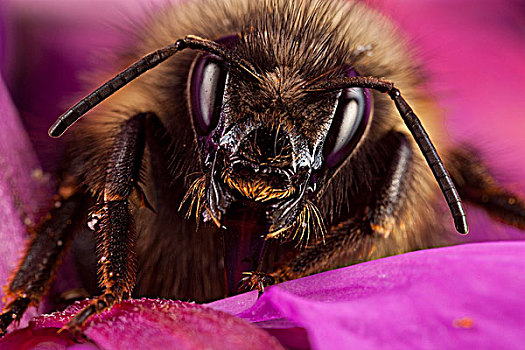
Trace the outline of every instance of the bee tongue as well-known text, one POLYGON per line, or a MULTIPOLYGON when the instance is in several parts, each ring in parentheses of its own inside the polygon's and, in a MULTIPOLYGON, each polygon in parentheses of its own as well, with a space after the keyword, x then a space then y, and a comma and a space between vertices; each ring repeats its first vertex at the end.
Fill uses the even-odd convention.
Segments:
POLYGON ((257 267, 267 231, 267 227, 265 211, 253 205, 246 205, 242 203, 235 203, 230 208, 228 215, 224 217, 224 225, 227 229, 223 231, 225 275, 228 296, 229 295, 237 294, 240 280, 244 277, 243 272, 253 272, 257 267))

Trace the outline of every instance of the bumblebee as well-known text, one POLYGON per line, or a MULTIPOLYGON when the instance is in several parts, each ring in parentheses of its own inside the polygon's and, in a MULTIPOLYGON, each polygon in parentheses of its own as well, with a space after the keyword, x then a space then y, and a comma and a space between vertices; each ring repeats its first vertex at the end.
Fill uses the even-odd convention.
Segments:
POLYGON ((88 289, 95 298, 68 323, 69 329, 80 329, 89 318, 134 295, 206 301, 296 278, 369 259, 452 242, 451 221, 461 235, 469 232, 461 198, 482 207, 505 223, 525 229, 525 202, 498 184, 473 148, 451 145, 440 126, 441 113, 423 87, 424 76, 411 51, 390 22, 361 2, 308 0, 207 0, 166 6, 136 32, 137 44, 119 55, 118 65, 125 69, 65 112, 49 130, 50 137, 59 137, 78 121, 67 134, 68 160, 57 190, 57 204, 36 228, 36 234, 8 288, 9 303, 0 317, 0 328, 4 331, 14 319, 19 319, 30 304, 37 305, 48 288, 66 250, 71 247, 79 265, 95 256, 99 285, 88 289), (96 250, 75 242, 92 240, 96 250), (440 158, 423 125, 438 145, 440 158))

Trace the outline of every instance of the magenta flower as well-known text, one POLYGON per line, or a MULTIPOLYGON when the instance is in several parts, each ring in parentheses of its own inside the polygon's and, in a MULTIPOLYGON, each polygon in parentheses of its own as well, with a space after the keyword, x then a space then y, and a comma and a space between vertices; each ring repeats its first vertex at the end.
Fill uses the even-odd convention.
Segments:
MULTIPOLYGON (((357 265, 293 281, 269 288, 258 301, 254 292, 217 301, 204 306, 173 301, 144 299, 127 301, 90 321, 85 332, 90 340, 74 342, 67 332, 56 333, 81 304, 75 304, 63 312, 32 318, 53 306, 45 304, 27 313, 19 327, 0 340, 0 349, 62 348, 89 349, 155 348, 278 348, 282 346, 301 349, 366 348, 522 348, 525 325, 525 277, 525 241, 470 244, 416 252, 357 265)), ((45 171, 53 171, 60 148, 45 136, 46 129, 80 89, 76 74, 95 64, 92 53, 127 43, 121 32, 100 22, 118 22, 123 13, 139 14, 143 7, 138 0, 86 1, 65 2, 58 0, 5 0, 0 5, 0 65, 2 72, 0 84, 0 282, 3 286, 23 251, 26 236, 25 225, 37 220, 51 195, 51 181, 45 171)), ((525 78, 525 8, 522 2, 487 0, 475 3, 465 0, 417 1, 378 0, 371 2, 395 19, 413 40, 431 77, 428 87, 445 111, 451 136, 457 141, 474 143, 498 172, 500 179, 517 192, 524 193, 525 101, 522 95, 525 78)), ((492 222, 476 208, 468 207, 471 234, 457 239, 464 243, 485 241, 522 239, 524 233, 492 222)), ((58 293, 76 285, 76 278, 66 259, 51 292, 58 293)))
POLYGON ((29 327, 11 333, 2 340, 1 347, 8 349, 31 349, 37 346, 49 346, 53 349, 133 349, 203 349, 207 348, 216 349, 222 348, 235 349, 282 349, 281 345, 264 331, 238 318, 233 317, 225 313, 198 305, 178 301, 142 299, 125 301, 99 317, 86 328, 85 335, 90 338, 90 342, 79 340, 80 345, 73 341, 67 331, 57 334, 71 316, 87 303, 78 303, 63 312, 40 316, 29 323, 29 327))

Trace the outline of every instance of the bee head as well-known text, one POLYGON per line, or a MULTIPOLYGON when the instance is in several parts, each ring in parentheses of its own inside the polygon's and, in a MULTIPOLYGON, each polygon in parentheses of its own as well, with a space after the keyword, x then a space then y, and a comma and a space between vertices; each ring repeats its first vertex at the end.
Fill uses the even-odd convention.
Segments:
MULTIPOLYGON (((269 65, 267 56, 263 58, 266 68, 262 71, 259 61, 252 64, 259 67, 256 77, 228 69, 228 63, 214 54, 205 53, 196 57, 191 69, 188 83, 189 101, 195 135, 201 152, 206 181, 199 182, 207 189, 199 192, 204 196, 209 213, 218 223, 233 202, 240 202, 248 206, 255 204, 265 207, 269 236, 297 235, 297 226, 308 226, 304 217, 317 217, 322 224, 319 213, 311 200, 327 176, 345 160, 355 147, 365 130, 369 117, 371 105, 369 91, 361 88, 351 88, 313 94, 307 91, 308 86, 321 79, 352 77, 357 75, 356 71, 346 66, 334 67, 313 77, 299 69, 274 63, 269 65), (314 210, 316 215, 310 214, 308 210, 314 210)), ((238 43, 229 37, 218 42, 227 42, 230 47, 238 43)))

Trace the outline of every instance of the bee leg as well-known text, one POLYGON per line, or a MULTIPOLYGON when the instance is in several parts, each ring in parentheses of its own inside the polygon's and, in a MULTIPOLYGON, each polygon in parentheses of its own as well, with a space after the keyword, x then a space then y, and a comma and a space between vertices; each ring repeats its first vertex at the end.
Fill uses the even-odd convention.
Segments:
POLYGON ((8 326, 14 321, 18 322, 27 309, 31 301, 29 298, 22 297, 18 297, 11 302, 4 308, 3 312, 0 316, 0 321, 1 333, 2 337, 5 333, 8 326))
POLYGON ((265 288, 272 285, 276 283, 275 278, 270 274, 259 271, 255 271, 253 272, 245 272, 244 275, 246 275, 241 281, 241 287, 239 288, 239 292, 245 292, 253 290, 258 290, 259 296, 263 293, 265 288))
POLYGON ((136 266, 136 260, 134 246, 135 239, 134 224, 127 200, 116 200, 98 204, 93 210, 91 216, 95 220, 98 262, 99 266, 99 281, 104 289, 104 294, 95 298, 83 309, 67 322, 66 328, 75 333, 80 333, 84 324, 92 315, 103 312, 122 300, 128 298, 135 284, 136 266))
POLYGON ((486 210, 494 218, 512 226, 525 230, 525 201, 510 191, 504 188, 492 175, 490 171, 476 152, 465 147, 453 150, 449 158, 451 174, 462 198, 486 210))
POLYGON ((65 190, 67 186, 61 186, 58 191, 64 195, 57 195, 54 207, 37 227, 22 261, 15 273, 7 289, 7 297, 13 300, 6 305, 0 317, 0 332, 4 333, 9 325, 14 321, 19 321, 30 304, 37 306, 53 281, 57 269, 66 250, 72 240, 74 232, 78 229, 78 224, 82 222, 81 218, 86 210, 86 195, 82 193, 69 193, 70 189, 65 190))
POLYGON ((269 245, 271 244, 271 241, 266 240, 262 248, 258 261, 257 268, 252 272, 244 272, 245 277, 241 278, 240 285, 238 292, 245 292, 257 289, 260 297, 264 291, 265 287, 267 287, 276 283, 275 278, 270 274, 263 272, 263 263, 268 252, 269 245))
POLYGON ((369 207, 363 219, 352 218, 338 223, 330 228, 324 243, 319 243, 301 252, 289 262, 272 274, 276 281, 283 281, 302 277, 340 266, 352 264, 368 259, 374 251, 378 241, 387 238, 396 224, 396 218, 403 207, 405 199, 404 193, 408 182, 412 177, 410 176, 413 153, 412 147, 404 135, 398 132, 393 131, 386 135, 383 141, 388 143, 394 151, 391 157, 391 164, 385 176, 385 181, 379 185, 378 194, 369 207))
POLYGON ((88 305, 69 320, 65 327, 75 334, 80 333, 84 324, 92 315, 97 314, 109 309, 115 304, 130 296, 135 284, 136 274, 135 227, 128 200, 139 183, 140 172, 145 145, 147 120, 156 116, 149 113, 142 113, 134 116, 125 121, 114 138, 113 148, 108 162, 102 198, 92 209, 88 223, 95 232, 99 270, 99 283, 104 290, 102 295, 92 300, 88 305))
POLYGON ((365 216, 365 225, 370 225, 371 233, 387 238, 396 224, 396 218, 402 208, 404 202, 407 184, 411 176, 410 176, 413 153, 412 147, 404 134, 393 131, 385 137, 396 151, 392 156, 392 161, 384 182, 378 192, 374 204, 369 207, 365 216))

